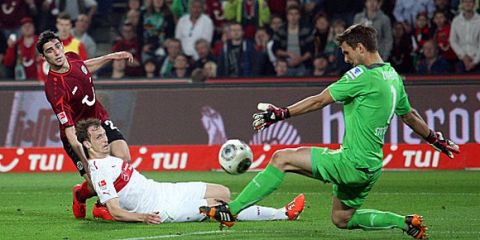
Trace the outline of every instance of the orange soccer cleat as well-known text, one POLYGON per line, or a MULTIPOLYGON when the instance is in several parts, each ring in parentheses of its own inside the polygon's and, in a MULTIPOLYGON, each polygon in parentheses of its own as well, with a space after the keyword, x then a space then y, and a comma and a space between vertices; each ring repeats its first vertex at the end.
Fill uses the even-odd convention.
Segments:
POLYGON ((81 185, 79 184, 73 186, 73 197, 72 210, 75 217, 75 218, 79 219, 81 218, 85 218, 86 214, 86 203, 84 202, 80 202, 78 199, 78 194, 81 188, 81 185))
POLYGON ((286 210, 286 215, 287 215, 289 220, 294 220, 298 219, 299 215, 301 214, 304 209, 305 205, 305 197, 303 193, 301 194, 300 194, 296 197, 289 203, 285 206, 286 210))
POLYGON ((92 212, 94 218, 100 218, 106 220, 113 220, 113 218, 111 214, 109 212, 106 206, 97 201, 94 206, 92 212))
POLYGON ((419 215, 415 214, 411 215, 409 215, 405 217, 405 223, 407 224, 408 228, 406 231, 408 235, 409 235, 416 239, 427 239, 428 237, 426 233, 426 232, 428 228, 424 225, 423 224, 423 217, 419 215))

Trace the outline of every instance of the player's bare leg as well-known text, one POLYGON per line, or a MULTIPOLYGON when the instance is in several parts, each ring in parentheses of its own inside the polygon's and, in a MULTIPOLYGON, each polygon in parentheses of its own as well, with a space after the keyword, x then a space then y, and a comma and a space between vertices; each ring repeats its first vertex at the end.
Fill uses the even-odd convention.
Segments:
POLYGON ((121 139, 117 140, 116 140, 110 143, 111 147, 111 155, 119 158, 123 160, 128 163, 130 163, 131 159, 130 153, 127 142, 125 140, 121 139))
MULTIPOLYGON (((220 200, 224 202, 229 202, 231 194, 229 189, 223 185, 215 184, 208 183, 206 189, 204 198, 208 200, 209 199, 213 199, 220 200)), ((217 203, 212 205, 218 205, 218 201, 215 202, 217 203)), ((209 204, 209 206, 213 206, 211 205, 209 204)))

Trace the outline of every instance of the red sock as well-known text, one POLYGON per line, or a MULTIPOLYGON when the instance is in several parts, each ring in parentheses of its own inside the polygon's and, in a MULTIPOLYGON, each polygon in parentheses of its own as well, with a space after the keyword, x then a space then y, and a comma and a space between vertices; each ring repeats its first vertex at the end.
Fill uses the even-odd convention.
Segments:
POLYGON ((96 195, 96 193, 91 191, 89 188, 87 181, 84 181, 81 186, 80 190, 78 192, 78 196, 77 196, 79 201, 81 202, 85 202, 87 199, 92 197, 96 195))

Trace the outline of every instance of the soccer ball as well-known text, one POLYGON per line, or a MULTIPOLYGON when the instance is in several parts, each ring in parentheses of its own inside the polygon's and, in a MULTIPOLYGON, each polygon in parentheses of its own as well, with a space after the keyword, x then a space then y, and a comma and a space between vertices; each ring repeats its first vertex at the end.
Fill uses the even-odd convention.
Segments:
POLYGON ((252 163, 253 153, 249 146, 244 142, 240 140, 236 139, 231 139, 224 143, 221 147, 219 153, 219 162, 222 168, 228 173, 234 175, 240 174, 246 172, 252 163))

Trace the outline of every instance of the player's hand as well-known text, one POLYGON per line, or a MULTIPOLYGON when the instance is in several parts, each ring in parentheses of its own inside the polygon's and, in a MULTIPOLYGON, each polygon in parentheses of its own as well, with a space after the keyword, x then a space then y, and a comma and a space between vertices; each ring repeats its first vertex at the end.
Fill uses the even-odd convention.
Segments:
POLYGON ((143 222, 147 224, 160 224, 161 222, 160 216, 159 216, 158 212, 154 213, 145 213, 144 216, 144 220, 143 222))
POLYGON ((430 130, 430 134, 429 135, 425 140, 435 149, 445 154, 450 158, 452 159, 454 158, 454 154, 452 153, 458 154, 460 153, 459 148, 459 146, 449 139, 447 139, 444 137, 442 132, 436 132, 432 130, 430 130))
POLYGON ((117 52, 109 54, 110 59, 113 60, 118 60, 127 59, 131 64, 134 61, 133 56, 130 52, 124 51, 119 51, 121 52, 117 52))
POLYGON ((280 108, 268 103, 259 103, 257 107, 258 110, 263 111, 253 114, 253 123, 252 123, 254 130, 259 131, 263 130, 263 129, 268 127, 274 123, 285 119, 290 117, 290 114, 288 108, 280 108))

